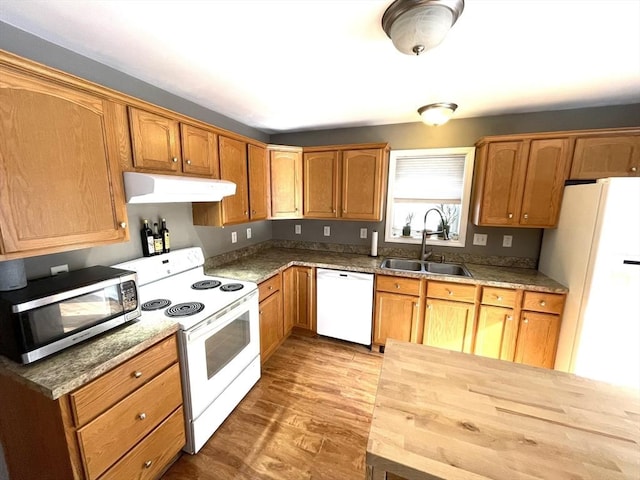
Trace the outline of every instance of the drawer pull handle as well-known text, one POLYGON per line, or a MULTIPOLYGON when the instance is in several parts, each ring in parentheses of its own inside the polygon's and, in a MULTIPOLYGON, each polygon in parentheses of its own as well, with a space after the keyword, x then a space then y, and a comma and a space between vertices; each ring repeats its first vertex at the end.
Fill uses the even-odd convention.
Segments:
POLYGON ((273 290, 273 286, 269 286, 269 290, 273 290))
POLYGON ((135 371, 133 374, 134 377, 136 378, 140 378, 142 376, 142 372, 140 371, 135 371))
POLYGON ((453 295, 453 291, 449 289, 446 289, 446 292, 447 290, 449 296, 452 296, 453 295))
POLYGON ((141 413, 136 417, 140 420, 144 420, 146 419, 146 415, 143 411, 143 413, 141 413))
POLYGON ((502 301, 503 299, 503 297, 501 296, 496 296, 497 301, 502 301))
POLYGON ((400 287, 400 286, 397 282, 395 285, 396 289, 399 289, 400 287))
POLYGON ((540 301, 540 306, 544 307, 545 305, 546 307, 546 302, 543 300, 540 301))
POLYGON ((147 460, 144 464, 145 469, 146 468, 150 468, 151 467, 153 462, 151 460, 147 460))

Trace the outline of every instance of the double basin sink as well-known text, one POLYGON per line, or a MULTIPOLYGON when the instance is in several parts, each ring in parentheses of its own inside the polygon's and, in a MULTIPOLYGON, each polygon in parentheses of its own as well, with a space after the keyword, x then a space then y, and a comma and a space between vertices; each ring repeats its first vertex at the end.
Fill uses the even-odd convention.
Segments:
POLYGON ((463 265, 450 263, 442 263, 416 260, 388 258, 383 261, 381 265, 381 269, 398 270, 419 273, 424 273, 471 277, 470 273, 463 265))

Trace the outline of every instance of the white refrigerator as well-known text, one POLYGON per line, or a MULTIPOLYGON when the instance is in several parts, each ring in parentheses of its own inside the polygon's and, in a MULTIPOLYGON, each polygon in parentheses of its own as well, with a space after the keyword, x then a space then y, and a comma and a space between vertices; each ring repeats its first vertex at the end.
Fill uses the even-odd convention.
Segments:
POLYGON ((538 270, 566 286, 569 290, 561 326, 555 369, 606 382, 640 389, 640 178, 611 178, 599 180, 595 183, 565 186, 558 227, 544 232, 538 270))

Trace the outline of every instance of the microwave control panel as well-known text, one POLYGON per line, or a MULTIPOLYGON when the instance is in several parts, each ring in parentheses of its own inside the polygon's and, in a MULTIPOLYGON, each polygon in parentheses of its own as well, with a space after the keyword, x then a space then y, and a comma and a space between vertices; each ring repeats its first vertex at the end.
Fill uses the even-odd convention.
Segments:
POLYGON ((137 290, 135 282, 131 280, 129 280, 122 283, 120 288, 121 290, 122 300, 124 311, 127 312, 132 311, 138 309, 138 303, 137 290))

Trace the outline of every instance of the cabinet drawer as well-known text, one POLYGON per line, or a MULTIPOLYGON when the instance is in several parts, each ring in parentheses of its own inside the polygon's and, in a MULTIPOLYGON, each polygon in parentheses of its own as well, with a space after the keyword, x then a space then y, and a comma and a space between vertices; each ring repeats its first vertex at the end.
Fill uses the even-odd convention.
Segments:
POLYGON ((164 421, 150 434, 123 458, 106 472, 99 480, 107 480, 136 479, 140 480, 155 479, 166 467, 172 459, 182 448, 185 444, 185 438, 183 408, 179 407, 171 416, 164 421))
POLYGON ((260 283, 258 287, 259 289, 259 301, 262 301, 268 297, 272 294, 281 289, 281 275, 280 273, 260 283))
POLYGON ((421 292, 422 281, 419 279, 415 279, 391 276, 378 275, 376 281, 376 290, 381 291, 419 296, 421 292))
POLYGON ((491 287, 483 287, 482 292, 482 298, 481 303, 485 305, 501 306, 506 307, 514 307, 516 299, 516 290, 507 289, 491 287))
POLYGON ((474 302, 476 293, 476 285, 461 284, 446 282, 429 281, 427 284, 427 297, 448 300, 467 302, 474 302))
POLYGON ((560 314, 562 313, 565 299, 565 295, 540 292, 525 291, 522 307, 525 310, 535 311, 539 312, 560 314))
POLYGON ((83 425, 144 384, 178 360, 178 356, 175 335, 172 336, 145 351, 103 375, 94 381, 70 394, 70 400, 76 426, 83 425))
POLYGON ((159 424, 182 403, 179 366, 175 364, 121 401, 77 432, 86 472, 89 479, 92 480, 98 477, 159 424))

